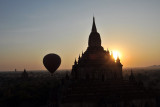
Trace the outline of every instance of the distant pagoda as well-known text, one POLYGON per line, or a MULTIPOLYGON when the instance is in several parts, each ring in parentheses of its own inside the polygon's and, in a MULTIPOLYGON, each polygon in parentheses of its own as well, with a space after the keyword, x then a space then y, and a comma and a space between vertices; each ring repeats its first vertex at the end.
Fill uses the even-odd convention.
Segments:
POLYGON ((21 74, 21 78, 26 79, 28 79, 28 72, 27 74, 26 69, 23 70, 25 71, 21 74))
POLYGON ((98 80, 105 80, 118 79, 118 80, 123 78, 122 75, 122 66, 123 66, 120 61, 119 56, 116 61, 114 60, 112 52, 111 55, 109 51, 107 48, 107 52, 101 45, 101 39, 100 35, 97 31, 97 30, 94 17, 93 18, 93 23, 91 32, 89 36, 88 44, 88 48, 87 49, 84 53, 82 51, 82 56, 79 56, 78 61, 75 60, 73 67, 72 65, 72 69, 71 76, 72 74, 72 79, 81 79, 98 80))

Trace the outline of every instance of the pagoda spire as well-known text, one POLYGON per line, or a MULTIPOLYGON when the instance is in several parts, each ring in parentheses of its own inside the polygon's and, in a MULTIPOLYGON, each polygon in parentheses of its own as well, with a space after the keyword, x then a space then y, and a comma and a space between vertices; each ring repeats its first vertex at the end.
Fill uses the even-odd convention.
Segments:
POLYGON ((78 63, 79 63, 81 59, 80 55, 79 53, 78 63))
POLYGON ((81 56, 80 58, 80 53, 79 56, 78 60, 80 60, 81 56))
POLYGON ((93 21, 92 28, 91 32, 97 32, 95 21, 94 15, 93 17, 93 21))
POLYGON ((82 50, 82 52, 82 57, 84 54, 82 50))
POLYGON ((75 60, 74 65, 77 65, 77 62, 75 57, 75 60))
POLYGON ((130 81, 135 81, 135 79, 134 75, 132 71, 132 68, 131 70, 131 74, 129 78, 130 81))

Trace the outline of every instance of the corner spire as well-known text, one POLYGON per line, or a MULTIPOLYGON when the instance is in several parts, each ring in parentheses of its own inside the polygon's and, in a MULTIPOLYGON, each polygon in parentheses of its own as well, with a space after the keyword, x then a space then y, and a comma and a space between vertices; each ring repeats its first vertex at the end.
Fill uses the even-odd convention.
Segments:
POLYGON ((97 32, 96 26, 95 23, 95 19, 93 15, 93 19, 92 30, 91 32, 97 32))
POLYGON ((75 57, 75 60, 74 65, 77 65, 77 62, 75 57))
POLYGON ((132 68, 131 70, 131 74, 129 78, 130 81, 135 81, 135 79, 134 75, 132 71, 132 68))

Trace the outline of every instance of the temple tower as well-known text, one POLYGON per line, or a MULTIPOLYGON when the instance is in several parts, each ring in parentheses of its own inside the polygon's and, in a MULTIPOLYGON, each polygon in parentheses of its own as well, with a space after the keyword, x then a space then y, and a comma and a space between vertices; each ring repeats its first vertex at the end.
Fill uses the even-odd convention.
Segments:
POLYGON ((93 22, 91 32, 89 36, 88 45, 88 46, 85 52, 83 53, 82 51, 82 56, 79 55, 78 62, 75 61, 74 66, 73 64, 72 69, 71 76, 72 74, 72 79, 95 80, 104 80, 102 81, 114 79, 117 80, 122 79, 122 65, 119 58, 117 59, 119 60, 115 61, 112 54, 111 55, 109 51, 107 48, 107 52, 101 45, 101 39, 100 35, 97 31, 96 25, 95 23, 95 19, 93 16, 93 22))

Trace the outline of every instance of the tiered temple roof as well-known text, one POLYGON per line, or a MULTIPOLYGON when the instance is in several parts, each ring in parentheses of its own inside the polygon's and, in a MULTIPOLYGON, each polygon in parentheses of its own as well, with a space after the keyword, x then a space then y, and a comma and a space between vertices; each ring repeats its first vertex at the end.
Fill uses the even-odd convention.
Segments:
MULTIPOLYGON (((72 68, 72 78, 77 79, 84 79, 85 76, 88 75, 90 76, 90 78, 94 79, 93 76, 94 75, 104 75, 104 78, 107 79, 111 78, 114 79, 113 77, 115 76, 119 79, 122 79, 122 65, 119 58, 118 57, 117 61, 114 60, 112 52, 111 55, 109 51, 107 48, 107 52, 101 45, 101 39, 100 35, 97 31, 97 30, 94 17, 93 16, 93 21, 91 33, 90 33, 89 37, 87 50, 83 53, 82 51, 82 55, 78 57, 78 63, 76 60, 72 68), (110 77, 107 77, 108 76, 110 77)), ((101 76, 97 77, 95 78, 97 79, 102 79, 101 76)))

